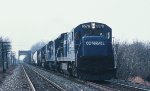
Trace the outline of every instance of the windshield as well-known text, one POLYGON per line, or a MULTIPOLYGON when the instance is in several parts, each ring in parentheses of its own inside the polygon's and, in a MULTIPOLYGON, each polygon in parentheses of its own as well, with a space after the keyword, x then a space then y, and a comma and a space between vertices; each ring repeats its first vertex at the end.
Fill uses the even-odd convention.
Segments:
POLYGON ((99 36, 101 32, 99 31, 101 30, 85 30, 85 35, 88 36, 99 36))

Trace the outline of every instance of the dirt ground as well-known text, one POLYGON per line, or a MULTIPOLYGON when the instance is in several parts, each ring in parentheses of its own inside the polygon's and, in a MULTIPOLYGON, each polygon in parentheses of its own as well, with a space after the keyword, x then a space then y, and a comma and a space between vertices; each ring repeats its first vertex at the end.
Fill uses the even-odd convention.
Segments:
POLYGON ((5 81, 5 78, 13 73, 13 70, 18 66, 17 65, 13 65, 9 66, 9 67, 4 74, 3 71, 2 67, 0 67, 0 85, 3 81, 4 79, 5 81))

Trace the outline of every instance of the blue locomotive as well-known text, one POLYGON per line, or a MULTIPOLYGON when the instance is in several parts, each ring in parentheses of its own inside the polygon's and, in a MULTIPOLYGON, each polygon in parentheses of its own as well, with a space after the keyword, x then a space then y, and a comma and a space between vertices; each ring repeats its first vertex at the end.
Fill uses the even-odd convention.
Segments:
POLYGON ((61 34, 58 38, 53 41, 51 41, 46 45, 35 53, 35 56, 38 56, 33 60, 40 66, 66 74, 77 77, 81 79, 88 80, 107 80, 115 77, 116 71, 114 60, 112 44, 112 31, 110 27, 105 24, 93 22, 88 22, 90 23, 84 23, 79 25, 70 32, 61 34))

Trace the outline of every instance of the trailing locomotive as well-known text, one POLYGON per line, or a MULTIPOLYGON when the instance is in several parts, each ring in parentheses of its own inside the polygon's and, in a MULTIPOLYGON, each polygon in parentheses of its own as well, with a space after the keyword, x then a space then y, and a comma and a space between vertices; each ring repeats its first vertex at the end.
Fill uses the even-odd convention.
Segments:
POLYGON ((88 22, 90 23, 84 23, 79 25, 70 32, 61 34, 58 38, 53 41, 51 41, 46 45, 44 47, 37 51, 36 56, 37 59, 33 59, 36 61, 37 65, 53 70, 55 70, 59 72, 67 74, 86 80, 107 80, 115 77, 116 71, 115 64, 114 66, 114 61, 112 45, 112 31, 110 27, 105 24, 93 22, 88 22))

